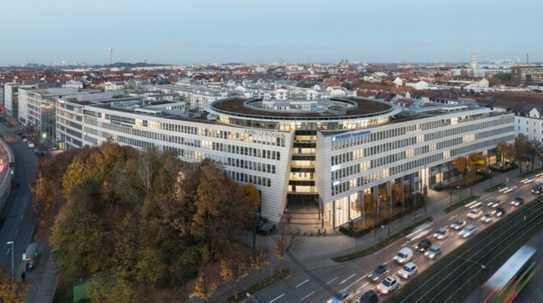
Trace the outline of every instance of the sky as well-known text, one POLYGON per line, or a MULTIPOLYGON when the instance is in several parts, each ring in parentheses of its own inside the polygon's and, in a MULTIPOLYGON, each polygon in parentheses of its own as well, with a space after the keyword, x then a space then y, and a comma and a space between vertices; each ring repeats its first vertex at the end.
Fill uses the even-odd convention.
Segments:
POLYGON ((330 63, 345 59, 354 62, 466 62, 474 52, 482 59, 524 58, 527 52, 532 60, 543 61, 543 0, 538 0, 1 0, 0 5, 0 65, 15 65, 27 63, 82 62, 90 64, 105 64, 109 62, 108 48, 113 48, 113 62, 144 62, 181 64, 242 62, 247 63, 271 63, 283 61, 291 63, 330 63))

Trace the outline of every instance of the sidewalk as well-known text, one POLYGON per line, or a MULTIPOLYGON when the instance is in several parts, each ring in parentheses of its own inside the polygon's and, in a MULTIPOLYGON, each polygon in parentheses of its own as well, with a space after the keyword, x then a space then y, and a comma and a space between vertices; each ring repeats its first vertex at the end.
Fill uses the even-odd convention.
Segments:
POLYGON ((56 271, 56 267, 55 265, 49 249, 44 247, 38 264, 33 271, 27 272, 26 281, 30 286, 27 294, 26 301, 28 303, 50 303, 53 301, 56 290, 57 282, 56 271))

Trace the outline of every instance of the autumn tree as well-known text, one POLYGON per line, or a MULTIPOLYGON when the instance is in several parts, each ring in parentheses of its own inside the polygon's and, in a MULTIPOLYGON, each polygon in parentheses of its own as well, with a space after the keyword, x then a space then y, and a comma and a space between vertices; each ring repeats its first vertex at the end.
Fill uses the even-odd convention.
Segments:
POLYGON ((497 152, 500 156, 500 160, 502 164, 507 161, 512 161, 514 158, 514 152, 513 147, 512 145, 505 142, 503 142, 498 144, 496 148, 497 152))
POLYGON ((27 289, 23 283, 21 282, 11 280, 10 276, 2 270, 0 273, 0 302, 18 303, 22 303, 26 302, 26 293, 27 289))

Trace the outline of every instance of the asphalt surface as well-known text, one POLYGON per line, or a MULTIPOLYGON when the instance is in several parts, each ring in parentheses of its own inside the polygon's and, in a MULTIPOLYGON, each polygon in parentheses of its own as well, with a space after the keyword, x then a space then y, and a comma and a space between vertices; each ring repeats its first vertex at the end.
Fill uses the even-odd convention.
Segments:
MULTIPOLYGON (((30 190, 30 185, 36 177, 37 169, 37 158, 32 150, 24 143, 18 140, 17 143, 9 145, 13 151, 15 158, 15 174, 12 183, 19 184, 19 188, 14 187, 9 197, 5 208, 3 214, 4 219, 0 227, 0 264, 7 272, 11 272, 11 249, 5 242, 14 241, 15 245, 14 256, 16 272, 22 263, 22 255, 28 245, 31 241, 36 222, 35 216, 33 215, 31 203, 32 199, 32 194, 30 190)), ((4 126, 0 124, 0 132, 5 132, 8 130, 4 126)))
MULTIPOLYGON (((277 283, 256 293, 254 298, 260 302, 276 303, 287 302, 326 302, 333 294, 341 291, 350 293, 350 299, 356 299, 367 290, 374 289, 378 285, 367 282, 367 277, 379 263, 387 264, 389 273, 395 274, 402 268, 391 260, 401 247, 417 245, 418 240, 409 241, 406 239, 402 239, 372 255, 348 262, 313 268, 304 268, 300 261, 298 265, 302 270, 296 271, 294 275, 288 279, 277 283)), ((485 204, 489 201, 499 201, 501 207, 506 209, 507 213, 506 217, 513 211, 509 203, 516 196, 524 197, 526 201, 534 198, 529 191, 532 184, 516 184, 517 188, 508 193, 494 192, 483 195, 479 200, 485 204)), ((440 244, 443 252, 442 258, 468 240, 458 237, 457 232, 452 232, 446 240, 432 240, 432 242, 440 244)), ((450 218, 455 217, 465 218, 469 208, 461 207, 451 213, 443 221, 435 222, 429 229, 430 235, 437 229, 448 224, 450 218)), ((415 253, 415 261, 417 265, 419 274, 436 262, 419 253, 415 253)), ((486 224, 477 220, 467 219, 468 223, 475 222, 478 226, 478 232, 493 224, 486 224)), ((401 286, 405 285, 409 281, 401 280, 401 286)), ((381 296, 381 300, 385 300, 389 296, 381 296)), ((503 217, 495 220, 504 220, 503 217)), ((483 209, 487 209, 486 205, 483 209)))
POLYGON ((462 302, 474 285, 479 285, 490 277, 492 273, 535 233, 543 227, 543 204, 540 200, 529 203, 502 219, 502 223, 475 237, 469 243, 444 258, 443 262, 434 267, 405 288, 399 298, 389 301, 406 303, 411 302, 462 302))
MULTIPOLYGON (((519 294, 514 303, 534 303, 543 302, 543 289, 540 288, 543 284, 543 252, 539 251, 536 257, 536 263, 539 264, 536 268, 536 272, 533 278, 519 294)), ((539 248, 543 247, 543 231, 541 231, 533 237, 526 244, 535 248, 539 248)), ((480 303, 483 295, 481 288, 477 288, 463 303, 480 303)))

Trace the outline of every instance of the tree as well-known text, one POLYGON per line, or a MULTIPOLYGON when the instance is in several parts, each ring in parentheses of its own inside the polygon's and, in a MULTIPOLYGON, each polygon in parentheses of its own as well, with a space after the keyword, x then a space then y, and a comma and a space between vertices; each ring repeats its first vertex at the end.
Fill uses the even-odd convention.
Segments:
POLYGON ((459 157, 453 160, 453 166, 456 170, 457 172, 461 174, 464 180, 469 171, 469 163, 466 157, 459 157))
POLYGON ((27 289, 23 283, 11 280, 8 274, 7 275, 4 271, 0 271, 0 302, 19 303, 24 303, 26 300, 26 293, 27 289))
POLYGON ((496 148, 497 152, 500 157, 500 161, 503 165, 506 161, 512 161, 514 158, 514 152, 513 147, 512 145, 505 142, 503 142, 498 144, 496 148))
POLYGON ((481 154, 483 153, 473 153, 468 156, 468 168, 475 172, 476 172, 487 167, 487 161, 486 157, 481 154))
POLYGON ((527 162, 531 163, 532 170, 534 165, 535 157, 535 151, 533 146, 530 142, 527 137, 523 135, 520 135, 515 138, 514 145, 514 151, 515 157, 519 165, 519 170, 522 175, 522 165, 527 162))

